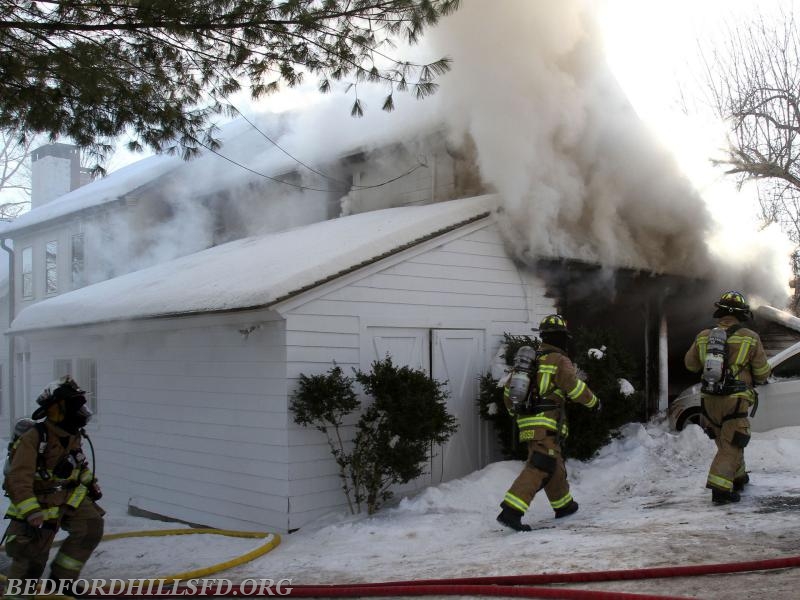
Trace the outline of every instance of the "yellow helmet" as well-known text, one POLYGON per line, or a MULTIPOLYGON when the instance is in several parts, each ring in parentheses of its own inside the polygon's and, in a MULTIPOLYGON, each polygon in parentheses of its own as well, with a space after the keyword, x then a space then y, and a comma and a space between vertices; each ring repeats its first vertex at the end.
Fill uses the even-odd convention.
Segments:
POLYGON ((752 316, 749 305, 746 300, 743 294, 737 291, 731 290, 722 294, 720 298, 714 305, 717 309, 714 314, 714 318, 718 318, 730 314, 739 317, 748 318, 752 316))
POLYGON ((538 328, 540 333, 563 332, 568 333, 567 321, 559 314, 553 314, 545 317, 540 323, 538 328))

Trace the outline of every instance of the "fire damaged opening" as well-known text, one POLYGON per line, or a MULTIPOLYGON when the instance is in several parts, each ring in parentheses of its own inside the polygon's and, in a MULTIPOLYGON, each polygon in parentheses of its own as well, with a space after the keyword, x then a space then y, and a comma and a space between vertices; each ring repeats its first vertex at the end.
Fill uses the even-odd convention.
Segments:
POLYGON ((600 328, 615 331, 625 347, 637 359, 639 383, 647 401, 642 414, 648 418, 666 407, 667 402, 685 388, 697 381, 697 375, 687 372, 683 363, 684 356, 698 330, 711 322, 711 310, 715 296, 706 281, 670 274, 660 274, 639 270, 606 267, 576 260, 538 260, 534 271, 545 283, 548 294, 573 328, 600 328))

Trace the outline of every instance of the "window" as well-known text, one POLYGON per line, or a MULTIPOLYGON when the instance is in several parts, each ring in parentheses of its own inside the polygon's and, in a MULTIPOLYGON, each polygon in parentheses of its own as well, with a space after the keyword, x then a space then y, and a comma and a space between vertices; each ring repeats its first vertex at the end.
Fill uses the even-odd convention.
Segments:
POLYGON ((57 241, 51 241, 46 243, 45 248, 45 294, 56 294, 58 289, 57 272, 57 261, 58 245, 57 241))
POLYGON ((97 414, 97 381, 96 360, 88 358, 81 358, 77 359, 54 359, 54 380, 69 374, 87 394, 87 404, 93 414, 97 414))
POLYGON ((77 234, 72 236, 71 241, 71 275, 73 288, 78 288, 85 285, 84 268, 84 234, 77 234))
POLYGON ((22 249, 22 298, 33 298, 33 268, 32 247, 27 247, 22 249))
POLYGON ((55 359, 54 364, 54 370, 53 379, 55 380, 68 375, 72 376, 72 359, 55 359))
POLYGON ((14 381, 16 401, 22 406, 27 407, 26 411, 29 415, 33 410, 31 403, 35 397, 32 393, 31 382, 30 357, 30 352, 16 353, 16 362, 14 374, 14 381))
POLYGON ((86 359, 82 358, 77 360, 76 373, 74 377, 79 384, 87 393, 87 403, 93 414, 97 414, 97 380, 96 361, 93 359, 86 359))

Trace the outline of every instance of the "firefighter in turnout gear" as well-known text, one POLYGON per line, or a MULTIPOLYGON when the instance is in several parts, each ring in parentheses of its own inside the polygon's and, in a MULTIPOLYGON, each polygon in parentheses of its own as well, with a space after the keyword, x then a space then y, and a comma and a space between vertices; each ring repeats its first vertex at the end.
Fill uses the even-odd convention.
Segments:
POLYGON ((4 486, 11 503, 5 517, 11 520, 4 537, 6 552, 12 561, 7 577, 17 579, 37 579, 42 577, 55 535, 61 527, 69 534, 51 563, 49 579, 72 581, 78 577, 83 566, 103 536, 103 510, 94 503, 102 495, 81 448, 81 434, 91 415, 87 407, 85 393, 68 375, 49 385, 37 399, 38 408, 33 414, 34 421, 44 419, 21 435, 13 444, 4 486))
POLYGON ((771 372, 759 335, 741 324, 753 316, 742 293, 730 291, 723 294, 715 306, 714 318, 718 319, 717 328, 704 329, 696 337, 685 357, 685 365, 691 372, 702 372, 701 403, 703 428, 716 445, 717 451, 709 470, 706 487, 711 488, 713 504, 724 504, 740 501, 740 492, 749 481, 745 467, 744 450, 750 439, 749 412, 757 398, 753 385, 766 382, 771 372), (722 379, 714 385, 708 383, 708 372, 715 371, 714 358, 715 346, 719 348, 718 370, 722 379))
POLYGON ((518 531, 529 531, 531 526, 521 523, 521 518, 530 506, 536 493, 543 488, 555 513, 555 518, 561 518, 577 512, 578 504, 571 496, 560 443, 568 434, 564 405, 567 400, 582 404, 589 408, 599 410, 600 402, 584 382, 578 378, 575 367, 566 352, 570 338, 566 322, 560 315, 549 315, 542 320, 539 331, 542 343, 537 354, 535 377, 531 376, 531 384, 524 404, 515 408, 509 398, 511 381, 505 386, 504 393, 507 408, 517 422, 520 441, 528 443, 528 458, 522 471, 505 495, 501 505, 502 511, 496 519, 503 525, 518 531))

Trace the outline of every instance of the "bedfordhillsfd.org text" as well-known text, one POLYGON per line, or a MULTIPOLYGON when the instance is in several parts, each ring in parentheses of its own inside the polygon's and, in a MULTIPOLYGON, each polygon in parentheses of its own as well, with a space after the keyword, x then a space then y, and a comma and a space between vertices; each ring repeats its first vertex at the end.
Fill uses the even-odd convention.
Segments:
POLYGON ((227 579, 210 579, 125 579, 78 579, 73 581, 42 579, 8 579, 4 593, 9 596, 14 595, 34 596, 39 595, 78 595, 90 597, 179 596, 236 596, 240 597, 255 596, 288 596, 292 590, 292 579, 248 579, 235 583, 227 579))

